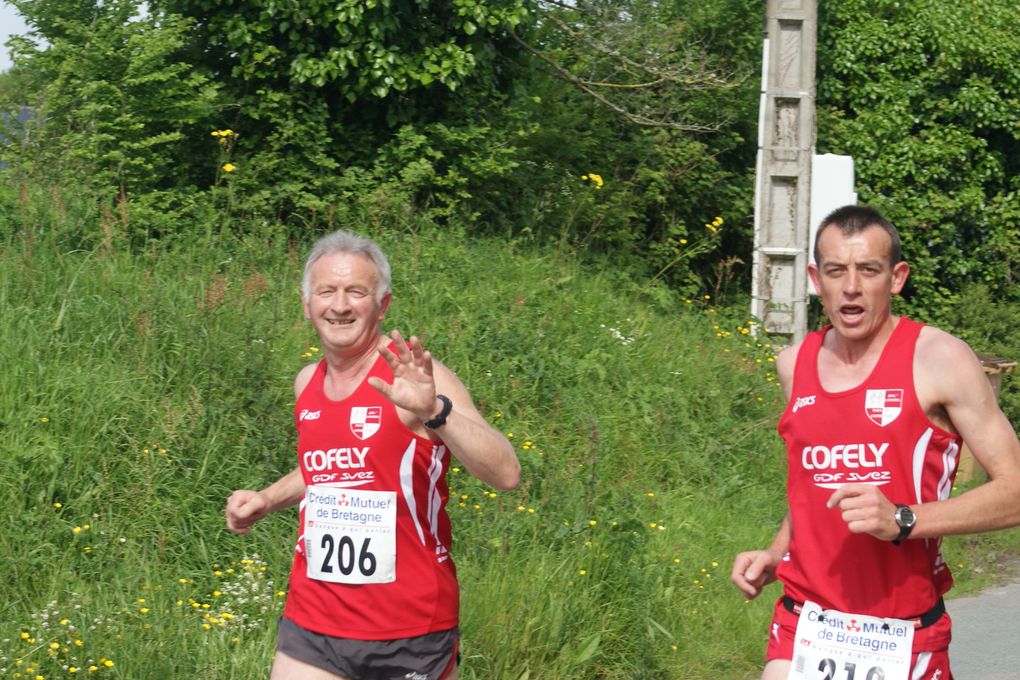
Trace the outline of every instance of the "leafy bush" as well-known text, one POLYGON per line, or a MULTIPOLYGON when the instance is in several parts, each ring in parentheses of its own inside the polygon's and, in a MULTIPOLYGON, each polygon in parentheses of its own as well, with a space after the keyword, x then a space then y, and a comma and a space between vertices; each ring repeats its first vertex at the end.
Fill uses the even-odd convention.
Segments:
POLYGON ((14 3, 32 29, 34 38, 18 37, 11 40, 21 80, 29 86, 27 103, 34 113, 15 138, 21 143, 1 146, 4 158, 27 181, 54 186, 74 186, 110 210, 115 210, 130 198, 184 187, 192 189, 213 172, 212 158, 191 153, 208 134, 205 128, 213 110, 217 87, 181 58, 180 50, 195 24, 173 15, 140 14, 142 3, 132 0, 79 5, 72 10, 67 3, 51 0, 14 3))
POLYGON ((1014 29, 1020 16, 1016 3, 986 0, 964 4, 922 0, 870 2, 854 0, 820 5, 819 84, 819 150, 852 155, 856 160, 859 199, 881 208, 902 231, 905 257, 914 267, 905 295, 910 309, 940 314, 955 306, 959 292, 972 283, 982 283, 995 298, 1008 299, 1016 280, 1020 251, 1020 131, 1015 124, 1016 101, 1020 98, 1020 37, 1014 29))

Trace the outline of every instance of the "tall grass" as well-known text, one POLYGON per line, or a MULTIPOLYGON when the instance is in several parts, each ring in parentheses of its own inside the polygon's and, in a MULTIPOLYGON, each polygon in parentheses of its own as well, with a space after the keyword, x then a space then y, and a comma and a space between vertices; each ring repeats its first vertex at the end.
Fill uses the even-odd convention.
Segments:
MULTIPOLYGON (((772 370, 773 347, 749 334, 746 319, 707 300, 687 301, 606 265, 598 266, 529 243, 481 240, 411 222, 364 227, 391 255, 396 295, 386 326, 421 335, 430 349, 462 377, 486 416, 513 439, 524 468, 521 488, 495 493, 456 467, 450 474, 454 553, 463 589, 463 678, 724 678, 746 678, 760 668, 773 594, 746 604, 727 580, 733 553, 766 544, 783 514, 784 456, 773 426, 781 405, 772 370)), ((293 510, 268 518, 248 537, 231 536, 222 525, 223 502, 233 488, 259 488, 294 466, 291 381, 299 367, 321 356, 297 303, 301 258, 307 246, 272 234, 237 237, 202 228, 202 238, 128 253, 108 220, 55 204, 7 202, 0 215, 0 500, 9 519, 0 531, 0 677, 17 677, 262 678, 271 662, 276 617, 282 607, 297 516, 293 510)), ((964 582, 994 569, 1001 540, 958 544, 964 582)))

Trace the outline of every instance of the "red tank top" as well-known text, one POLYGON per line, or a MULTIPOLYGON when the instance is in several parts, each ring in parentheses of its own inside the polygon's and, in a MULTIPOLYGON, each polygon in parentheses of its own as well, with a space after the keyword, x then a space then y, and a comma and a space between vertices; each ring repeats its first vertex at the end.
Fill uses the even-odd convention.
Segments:
POLYGON ((901 317, 870 376, 857 388, 835 393, 825 391, 820 384, 817 367, 819 350, 828 327, 807 337, 798 351, 790 400, 778 424, 779 433, 786 442, 788 458, 787 495, 793 530, 789 553, 776 572, 788 596, 797 601, 811 600, 825 608, 884 617, 909 618, 928 611, 952 584, 952 576, 940 552, 941 539, 907 540, 897 546, 865 534, 851 534, 837 509, 826 509, 826 501, 841 484, 857 482, 877 485, 891 502, 909 504, 948 499, 955 475, 961 439, 930 422, 914 391, 913 368, 914 348, 923 324, 901 317))
MULTIPOLYGON (((445 508, 448 497, 446 477, 450 456, 445 446, 413 434, 400 420, 395 407, 365 380, 342 402, 326 398, 323 387, 327 363, 321 362, 295 404, 299 464, 307 491, 301 506, 301 530, 296 546, 284 615, 302 627, 326 635, 354 639, 383 640, 417 636, 458 626, 459 596, 454 564, 450 558, 451 528, 445 508), (395 546, 395 568, 389 582, 339 583, 308 576, 309 555, 314 569, 335 574, 374 570, 377 564, 387 560, 376 552, 384 539, 355 531, 354 541, 340 533, 325 537, 315 525, 316 517, 305 517, 310 506, 318 518, 334 512, 355 519, 376 513, 376 498, 387 498, 395 507, 394 531, 384 531, 395 546)), ((380 356, 368 374, 392 382, 392 371, 380 356)))

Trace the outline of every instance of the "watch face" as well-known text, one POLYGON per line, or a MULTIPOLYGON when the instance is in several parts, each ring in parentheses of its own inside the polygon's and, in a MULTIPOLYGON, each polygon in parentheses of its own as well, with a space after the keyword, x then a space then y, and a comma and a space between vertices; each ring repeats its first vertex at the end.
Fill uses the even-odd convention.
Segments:
POLYGON ((915 523, 916 518, 912 510, 909 507, 903 506, 897 509, 896 520, 901 527, 907 527, 911 526, 915 523))

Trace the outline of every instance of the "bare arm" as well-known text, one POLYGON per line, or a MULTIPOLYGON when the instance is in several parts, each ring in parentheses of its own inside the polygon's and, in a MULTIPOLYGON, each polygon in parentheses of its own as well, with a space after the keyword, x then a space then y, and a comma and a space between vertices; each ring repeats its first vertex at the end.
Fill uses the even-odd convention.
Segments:
MULTIPOLYGON (((989 481, 954 498, 910 506, 917 518, 910 539, 985 532, 1020 525, 1020 505, 1015 501, 1020 495, 1020 444, 1012 427, 999 408, 993 391, 975 355, 964 342, 940 330, 926 327, 919 338, 914 363, 916 392, 930 419, 946 429, 959 432, 976 459, 989 474, 989 481)), ((829 502, 830 507, 839 506, 850 530, 856 533, 867 533, 884 540, 892 540, 899 534, 894 518, 895 504, 876 487, 849 484, 835 492, 829 502)))
MULTIPOLYGON (((228 499, 225 508, 227 526, 230 531, 240 534, 248 534, 251 530, 251 526, 272 512, 298 503, 304 495, 305 487, 300 469, 296 468, 261 491, 247 490, 235 490, 228 499)), ((313 376, 316 364, 310 364, 302 369, 295 378, 294 386, 295 400, 313 376)))
POLYGON ((792 531, 789 512, 787 512, 768 549, 739 553, 734 560, 734 564, 731 573, 731 580, 748 599, 755 599, 766 585, 776 580, 776 569, 788 551, 792 531))
MULTIPOLYGON (((735 557, 730 579, 749 600, 758 596, 766 585, 776 580, 776 569, 789 550, 789 544, 792 537, 792 524, 788 510, 768 549, 742 552, 735 557)), ((791 394, 793 371, 799 346, 783 349, 778 356, 776 362, 777 371, 784 398, 788 401, 791 394)))
POLYGON ((940 502, 913 507, 918 519, 910 538, 918 538, 982 532, 1020 525, 1020 505, 1016 502, 1020 495, 1020 445, 1015 432, 999 407, 994 393, 977 358, 967 345, 960 340, 936 329, 925 328, 918 345, 919 361, 915 361, 919 396, 933 395, 944 411, 951 425, 963 438, 979 464, 988 472, 989 481, 957 497, 940 502))
POLYGON ((261 491, 245 490, 235 490, 228 499, 226 505, 226 521, 229 531, 240 534, 248 534, 251 530, 251 526, 272 512, 298 503, 304 495, 305 488, 300 469, 295 469, 261 491))
POLYGON ((394 371, 394 380, 391 385, 377 378, 369 378, 369 383, 398 407, 412 414, 420 423, 430 420, 441 412, 442 403, 435 395, 442 394, 448 397, 453 405, 445 424, 438 428, 436 433, 449 448, 451 452, 472 475, 495 488, 510 489, 517 487, 520 477, 520 465, 513 447, 505 436, 486 422, 475 406, 468 391, 455 374, 425 351, 416 337, 411 336, 408 349, 398 331, 391 334, 397 352, 387 350, 388 339, 381 340, 379 350, 394 371))

